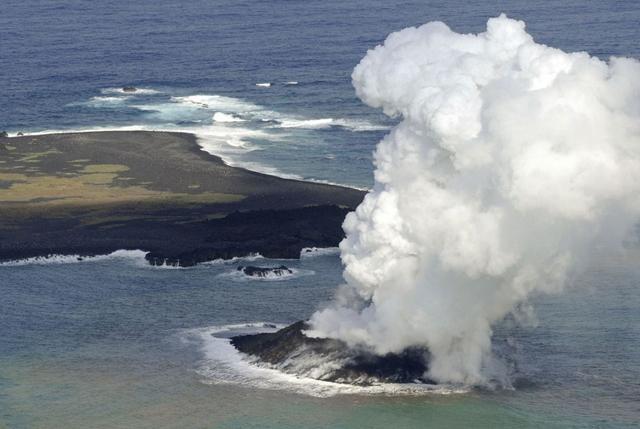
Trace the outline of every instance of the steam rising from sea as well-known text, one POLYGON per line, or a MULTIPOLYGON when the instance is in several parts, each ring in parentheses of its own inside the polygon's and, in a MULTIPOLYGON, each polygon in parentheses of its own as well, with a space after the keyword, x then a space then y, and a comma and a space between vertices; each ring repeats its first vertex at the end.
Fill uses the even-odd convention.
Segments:
POLYGON ((442 382, 481 384, 495 377, 491 346, 492 326, 511 312, 517 316, 529 315, 527 300, 532 294, 560 292, 574 270, 579 268, 590 245, 612 249, 619 245, 638 218, 640 178, 640 62, 627 58, 612 58, 606 62, 582 52, 570 53, 536 43, 525 30, 525 23, 502 16, 488 20, 486 32, 477 35, 456 33, 439 21, 391 34, 382 45, 370 50, 351 75, 357 94, 367 104, 402 120, 378 145, 375 155, 375 186, 355 212, 348 215, 344 225, 347 237, 340 245, 346 283, 339 290, 335 304, 313 315, 310 335, 339 338, 353 345, 368 345, 380 353, 396 352, 413 345, 426 345, 432 354, 429 377, 442 382))

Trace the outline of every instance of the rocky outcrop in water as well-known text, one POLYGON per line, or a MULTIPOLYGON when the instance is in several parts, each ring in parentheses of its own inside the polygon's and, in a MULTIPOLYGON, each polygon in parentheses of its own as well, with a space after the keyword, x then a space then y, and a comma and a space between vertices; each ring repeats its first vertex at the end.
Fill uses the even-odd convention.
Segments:
POLYGON ((136 88, 132 86, 126 86, 122 87, 122 89, 123 92, 127 92, 132 93, 137 91, 137 88, 136 88))
POLYGON ((346 343, 339 340, 307 337, 304 332, 309 326, 303 321, 299 321, 276 332, 237 336, 231 339, 231 343, 240 351, 255 358, 257 364, 274 367, 285 372, 332 382, 365 385, 382 382, 393 383, 411 383, 415 382, 435 384, 424 375, 428 368, 428 352, 421 348, 409 348, 399 353, 389 353, 381 356, 363 348, 356 349, 348 347, 346 343))
POLYGON ((277 276, 275 277, 285 276, 293 273, 293 271, 287 267, 283 265, 277 267, 268 267, 246 266, 240 266, 236 269, 242 272, 246 275, 252 277, 264 278, 266 277, 277 276))

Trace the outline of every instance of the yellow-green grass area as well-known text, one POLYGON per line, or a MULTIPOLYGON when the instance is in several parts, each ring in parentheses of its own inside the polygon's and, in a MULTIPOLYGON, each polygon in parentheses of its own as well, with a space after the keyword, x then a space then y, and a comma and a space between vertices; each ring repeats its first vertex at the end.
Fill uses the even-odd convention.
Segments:
POLYGON ((130 179, 120 175, 129 171, 129 166, 116 164, 92 164, 85 166, 75 173, 67 173, 63 175, 45 174, 38 172, 31 173, 20 169, 19 173, 14 170, 8 171, 0 167, 0 182, 6 183, 0 190, 0 204, 5 203, 36 205, 58 205, 62 204, 85 205, 105 205, 115 203, 131 203, 135 202, 146 203, 172 202, 179 205, 186 204, 204 204, 237 202, 243 199, 243 195, 212 192, 176 192, 152 189, 140 184, 129 185, 122 182, 130 179))

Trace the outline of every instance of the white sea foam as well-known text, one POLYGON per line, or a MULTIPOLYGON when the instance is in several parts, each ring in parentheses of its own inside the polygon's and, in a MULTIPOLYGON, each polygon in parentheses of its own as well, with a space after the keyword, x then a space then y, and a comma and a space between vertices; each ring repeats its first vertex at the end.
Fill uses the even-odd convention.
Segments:
POLYGON ((299 180, 302 180, 314 183, 324 184, 334 186, 346 187, 347 188, 354 189, 362 191, 369 191, 370 189, 371 188, 346 184, 322 179, 308 178, 307 177, 299 180))
POLYGON ((264 87, 266 88, 271 87, 272 84, 269 82, 265 82, 263 83, 256 83, 256 86, 259 87, 264 87))
POLYGON ((233 113, 237 114, 262 110, 262 107, 250 102, 237 98, 218 95, 206 95, 198 94, 198 95, 171 97, 172 102, 190 105, 194 105, 200 108, 227 113, 233 113))
POLYGON ((34 257, 4 262, 0 262, 0 267, 10 267, 32 265, 70 264, 96 262, 112 260, 127 260, 139 264, 148 265, 145 258, 147 252, 140 250, 118 250, 105 255, 86 256, 78 255, 63 255, 55 254, 39 257, 34 257))
MULTIPOLYGON (((237 98, 218 95, 191 95, 193 96, 171 97, 171 102, 192 108, 210 110, 215 112, 214 117, 214 122, 236 122, 240 120, 254 119, 263 122, 275 122, 270 128, 297 129, 323 129, 333 127, 341 127, 356 132, 365 131, 388 130, 389 126, 370 122, 366 120, 345 118, 326 118, 312 119, 295 116, 290 116, 266 109, 262 106, 237 98), (232 119, 225 115, 231 115, 232 119)), ((153 105, 156 110, 162 110, 159 106, 153 105)))
POLYGON ((285 85, 297 85, 300 83, 297 81, 289 81, 285 82, 285 85))
MULTIPOLYGON (((126 131, 147 131, 152 130, 152 128, 138 125, 134 125, 130 126, 103 126, 68 129, 49 129, 34 131, 30 131, 28 130, 23 132, 24 136, 33 136, 55 134, 83 133, 90 132, 126 131)), ((10 137, 15 137, 16 133, 10 133, 10 137)))
POLYGON ((334 119, 330 118, 322 118, 320 119, 286 119, 279 121, 278 127, 283 128, 300 128, 313 129, 328 128, 334 125, 334 119))
POLYGON ((165 122, 169 124, 186 121, 194 122, 199 120, 203 116, 196 104, 185 104, 168 102, 170 103, 138 104, 132 104, 127 107, 139 110, 156 120, 165 122))
POLYGON ((283 128, 320 129, 325 129, 333 127, 338 127, 347 129, 355 132, 366 131, 387 130, 391 128, 385 125, 377 124, 364 120, 325 118, 315 119, 293 118, 274 118, 279 123, 271 127, 276 128, 283 128))
POLYGON ((149 264, 145 257, 148 252, 141 250, 127 250, 121 249, 105 255, 84 256, 77 254, 67 255, 55 254, 0 262, 0 267, 11 267, 31 265, 45 265, 68 264, 86 263, 117 260, 120 260, 132 263, 141 268, 178 270, 202 268, 209 266, 218 266, 266 260, 261 254, 255 253, 239 257, 234 257, 230 259, 217 259, 200 263, 194 266, 186 267, 172 265, 165 263, 161 265, 153 265, 149 264))
POLYGON ((110 96, 95 96, 90 99, 86 104, 95 107, 99 107, 118 108, 122 107, 130 97, 128 96, 122 96, 118 97, 110 96))
POLYGON ((157 90, 149 88, 137 88, 137 86, 135 91, 126 91, 122 88, 106 88, 101 90, 101 93, 106 94, 117 94, 138 95, 147 95, 160 94, 161 92, 157 90))
POLYGON ((308 248, 303 248, 300 253, 301 258, 309 258, 321 256, 336 255, 340 255, 340 249, 337 247, 320 248, 316 247, 312 247, 308 248))
POLYGON ((380 131, 389 130, 393 127, 387 126, 389 125, 377 124, 366 120, 352 119, 335 119, 335 125, 357 132, 372 131, 380 131))
POLYGON ((224 156, 225 152, 238 152, 236 151, 246 152, 260 149, 258 146, 251 144, 250 139, 270 139, 273 137, 261 130, 257 130, 241 127, 217 124, 208 127, 194 128, 190 128, 189 131, 195 133, 199 138, 199 143, 202 149, 214 155, 224 156))
POLYGON ((238 262, 246 262, 244 261, 250 262, 265 259, 260 253, 255 253, 240 257, 234 257, 230 259, 217 259, 202 263, 201 265, 217 265, 230 264, 234 264, 238 262))
POLYGON ((212 155, 220 157, 227 165, 286 179, 299 180, 303 180, 302 176, 283 172, 275 167, 253 161, 242 160, 241 155, 254 150, 260 150, 260 147, 250 143, 248 139, 272 139, 276 137, 261 130, 255 130, 233 126, 216 125, 209 127, 203 127, 181 128, 181 130, 195 134, 202 150, 212 155))
POLYGON ((216 122, 244 122, 245 120, 239 117, 232 114, 229 114, 221 112, 216 112, 213 116, 213 121, 216 122))
POLYGON ((264 174, 290 180, 309 181, 301 176, 296 174, 290 173, 286 173, 275 167, 260 163, 260 162, 247 161, 243 161, 235 160, 223 157, 226 164, 234 167, 241 168, 252 171, 264 174))
POLYGON ((253 360, 237 351, 230 343, 230 336, 262 332, 273 332, 283 326, 261 322, 210 327, 183 331, 182 338, 187 342, 196 342, 205 356, 199 363, 197 371, 204 378, 203 382, 209 384, 233 384, 253 388, 291 391, 296 393, 318 397, 327 397, 343 394, 376 395, 386 395, 390 396, 407 395, 442 394, 465 393, 469 389, 447 386, 437 386, 422 384, 377 384, 369 386, 360 386, 330 382, 285 373, 276 369, 256 365, 253 360))
POLYGON ((93 108, 97 108, 118 109, 125 107, 127 100, 131 97, 127 96, 95 96, 86 101, 69 103, 67 106, 85 106, 93 108))

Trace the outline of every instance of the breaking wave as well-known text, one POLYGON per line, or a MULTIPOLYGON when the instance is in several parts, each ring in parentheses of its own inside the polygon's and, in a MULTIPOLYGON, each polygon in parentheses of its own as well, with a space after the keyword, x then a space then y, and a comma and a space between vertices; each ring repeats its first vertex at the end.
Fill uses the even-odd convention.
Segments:
POLYGON ((375 124, 365 120, 343 119, 326 118, 316 119, 290 119, 284 119, 280 120, 276 119, 277 124, 271 127, 288 128, 317 129, 326 129, 334 127, 341 127, 355 132, 366 131, 372 131, 387 130, 391 128, 385 125, 375 124))
POLYGON ((238 114, 262 110, 262 107, 250 102, 241 99, 219 95, 201 95, 179 96, 171 97, 170 101, 176 103, 195 106, 202 109, 218 111, 228 113, 234 113, 238 114))
POLYGON ((146 261, 145 257, 148 252, 140 250, 118 250, 111 253, 103 255, 88 256, 84 256, 76 254, 72 255, 62 255, 56 254, 22 259, 3 262, 0 262, 0 267, 9 267, 33 265, 46 265, 69 264, 96 262, 112 260, 126 260, 131 261, 137 264, 142 264, 149 266, 146 261))
POLYGON ((216 122, 242 122, 246 120, 232 114, 229 114, 221 112, 216 112, 213 116, 213 121, 216 122))

